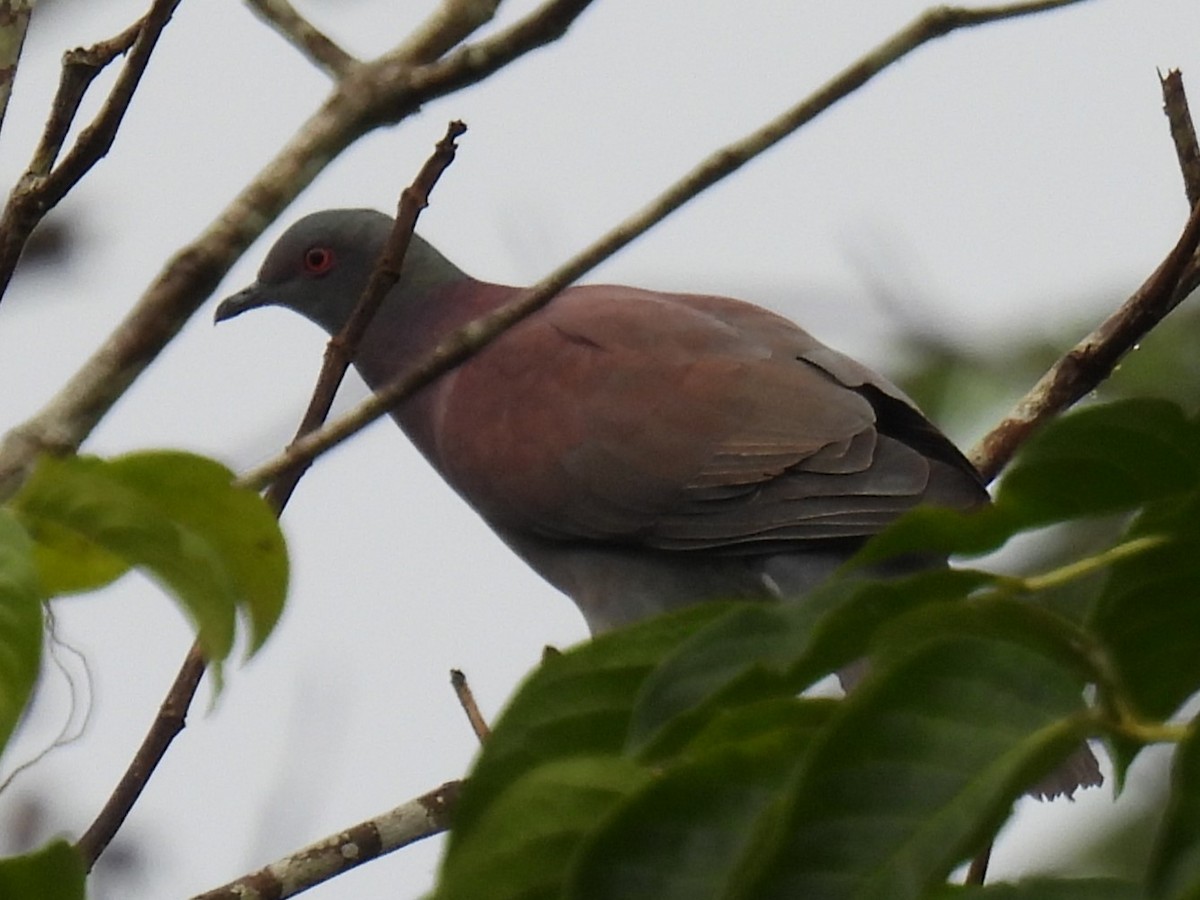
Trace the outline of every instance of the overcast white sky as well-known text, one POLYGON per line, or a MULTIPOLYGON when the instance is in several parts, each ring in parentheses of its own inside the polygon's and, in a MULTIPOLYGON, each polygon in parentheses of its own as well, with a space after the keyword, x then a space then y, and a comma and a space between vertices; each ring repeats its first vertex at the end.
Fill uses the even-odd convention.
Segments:
MULTIPOLYGON (((1187 210, 1163 115, 1156 68, 1179 67, 1200 98, 1200 5, 1193 0, 1094 0, 1057 13, 955 34, 927 46, 605 265, 592 279, 727 293, 774 307, 886 373, 888 318, 870 284, 880 279, 913 304, 908 313, 961 345, 985 350, 1007 336, 1104 312, 1104 304, 1135 287, 1174 242, 1187 210)), ((486 714, 494 715, 546 644, 568 645, 587 636, 575 608, 525 569, 439 481, 391 424, 380 424, 320 462, 301 485, 284 518, 294 562, 294 586, 282 625, 251 665, 230 668, 227 690, 209 713, 203 698, 127 825, 146 866, 120 894, 133 900, 195 894, 464 773, 475 743, 448 686, 448 669, 464 668, 486 714)), ((917 14, 924 4, 902 0, 712 2, 599 0, 565 38, 469 92, 430 104, 420 116, 361 142, 318 179, 284 219, 331 205, 389 209, 452 117, 471 128, 421 223, 422 232, 469 272, 490 280, 530 283, 638 207, 702 157, 787 107, 917 14)), ((7 428, 42 405, 140 294, 168 255, 197 234, 323 97, 327 81, 234 0, 185 0, 167 31, 115 147, 67 204, 80 227, 79 251, 58 269, 20 276, 0 309, 0 427, 7 428)), ((240 470, 271 455, 292 433, 319 365, 323 336, 296 316, 268 310, 213 330, 208 305, 105 421, 86 448, 104 454, 164 445, 209 453, 240 470)), ((78 837, 119 777, 192 640, 182 616, 150 584, 131 576, 104 593, 56 604, 61 635, 88 655, 95 707, 86 736, 21 777, 0 801, 0 832, 27 793, 52 798, 50 828, 78 837)), ((11 183, 26 162, 55 82, 61 50, 112 36, 143 11, 145 0, 57 3, 30 36, 0 148, 0 178, 11 183)), ((296 2, 350 51, 367 56, 396 44, 432 2, 296 2)), ((1100 817, 1108 796, 1097 790, 1077 804, 1048 806, 1021 817, 1025 840, 1000 847, 993 871, 1008 875, 1052 862, 1075 821, 1100 817)), ((366 866, 313 892, 313 898, 416 897, 432 883, 439 840, 366 866)), ((4 760, 4 772, 42 746, 68 712, 62 678, 48 674, 34 715, 4 760)), ((225 282, 226 294, 250 281, 270 238, 256 245, 225 282)), ((503 22, 535 5, 508 0, 503 22)), ((968 444, 986 422, 952 435, 968 444)))

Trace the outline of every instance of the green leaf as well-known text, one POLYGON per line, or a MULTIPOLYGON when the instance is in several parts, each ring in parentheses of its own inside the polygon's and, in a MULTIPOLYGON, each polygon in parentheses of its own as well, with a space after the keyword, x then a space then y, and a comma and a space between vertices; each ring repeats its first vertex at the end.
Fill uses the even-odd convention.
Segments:
POLYGON ((1074 518, 1103 515, 1133 507, 1192 488, 1200 477, 1200 432, 1175 404, 1163 400, 1134 399, 1083 408, 1063 417, 1034 436, 1023 447, 1002 480, 996 498, 997 505, 1015 507, 1028 526, 1074 518))
POLYGON ((574 861, 582 841, 621 800, 645 784, 651 775, 630 761, 612 756, 604 757, 576 757, 544 764, 519 778, 497 797, 466 838, 460 838, 444 859, 435 900, 509 900, 558 897, 560 885, 574 861))
POLYGON ((768 820, 759 834, 762 850, 749 891, 750 896, 900 900, 922 897, 995 833, 1019 792, 1070 754, 1087 734, 1077 673, 1046 652, 1040 634, 988 636, 985 622, 965 628, 962 608, 918 609, 919 627, 910 631, 898 621, 892 636, 928 635, 906 654, 896 649, 883 655, 884 662, 845 700, 842 712, 811 748, 787 792, 780 817, 768 820), (945 629, 940 633, 932 626, 943 613, 945 629))
POLYGON ((797 652, 794 622, 789 614, 805 616, 800 610, 803 605, 787 608, 777 605, 743 604, 686 640, 648 676, 635 706, 629 728, 628 750, 650 760, 672 754, 712 717, 713 708, 747 700, 798 694, 785 676, 797 652))
POLYGON ((44 458, 14 500, 14 509, 40 546, 37 558, 42 582, 49 590, 76 590, 101 586, 131 565, 145 569, 178 599, 198 627, 199 639, 210 662, 226 658, 233 643, 236 610, 245 610, 251 623, 251 651, 259 647, 278 617, 286 590, 287 564, 282 537, 271 511, 257 495, 232 486, 232 472, 211 460, 180 452, 162 451, 132 454, 109 461, 90 457, 44 458))
POLYGON ((563 653, 550 655, 519 689, 510 704, 497 721, 463 789, 450 838, 450 852, 471 833, 478 819, 510 784, 539 766, 564 758, 618 753, 624 744, 635 699, 645 679, 662 657, 674 646, 708 622, 728 612, 729 604, 702 604, 599 637, 563 653))
POLYGON ((1155 900, 1194 900, 1200 896, 1200 722, 1193 721, 1185 739, 1177 748, 1172 767, 1172 785, 1148 873, 1149 896, 1155 900))
POLYGON ((903 515, 887 528, 870 539, 845 567, 855 570, 899 556, 910 554, 924 554, 947 557, 952 555, 973 556, 983 555, 1000 547, 1022 528, 1022 520, 993 505, 989 505, 969 512, 933 507, 918 507, 903 515))
POLYGON ((826 700, 787 699, 766 701, 722 714, 682 753, 682 760, 626 799, 585 844, 579 864, 572 870, 567 890, 569 897, 597 900, 651 897, 661 900, 699 900, 729 896, 739 881, 742 859, 753 850, 755 826, 817 732, 828 722, 839 704, 826 700))
POLYGON ((630 748, 652 759, 670 753, 712 715, 711 710, 762 697, 795 695, 822 677, 863 657, 875 630, 889 620, 921 605, 956 601, 993 580, 991 576, 968 570, 935 569, 907 577, 881 581, 837 579, 795 604, 741 607, 729 616, 716 621, 682 644, 647 680, 631 724, 630 748))
MULTIPOLYGON (((1115 564, 1089 618, 1089 624, 1102 641, 1116 677, 1116 685, 1139 714, 1150 719, 1165 719, 1200 688, 1200 491, 1193 491, 1189 496, 1153 503, 1130 525, 1127 540, 1153 535, 1165 538, 1167 542, 1115 564)), ((1118 739, 1114 743, 1118 777, 1141 748, 1118 739)))
POLYGON ((1070 413, 1043 428, 1024 444, 1001 480, 991 506, 968 513, 920 507, 871 540, 855 558, 854 565, 865 565, 906 553, 977 555, 995 550, 1016 533, 1075 519, 1097 517, 1134 509, 1146 503, 1193 490, 1200 479, 1200 426, 1187 420, 1178 406, 1163 400, 1137 399, 1087 407, 1070 413))
POLYGON ((907 656, 918 644, 952 635, 1014 642, 1054 662, 1060 669, 1063 681, 1073 673, 1077 700, 1085 684, 1098 678, 1089 651, 1089 636, 1072 621, 1055 613, 1007 596, 992 590, 961 604, 917 607, 907 614, 884 624, 876 633, 872 648, 872 662, 885 666, 891 658, 907 656))
POLYGON ((35 542, 33 553, 43 590, 48 597, 95 590, 112 582, 129 571, 130 565, 126 560, 109 552, 71 528, 49 519, 26 520, 35 542))
POLYGON ((274 627, 282 611, 288 580, 288 562, 285 543, 274 512, 257 493, 232 486, 233 473, 221 464, 204 457, 175 451, 130 454, 110 460, 110 471, 115 479, 152 500, 171 520, 202 539, 215 550, 235 586, 239 600, 247 612, 251 627, 251 651, 258 649, 274 627))
POLYGON ((690 741, 680 749, 678 759, 687 762, 704 757, 708 754, 724 752, 728 747, 757 741, 761 738, 770 741, 795 733, 801 739, 806 741, 817 729, 825 726, 840 706, 840 701, 829 698, 801 698, 789 696, 767 698, 732 708, 716 710, 713 715, 690 741))
POLYGON ((86 872, 82 858, 68 842, 58 840, 33 853, 17 857, 0 859, 0 897, 8 900, 84 900, 86 872))
POLYGON ((29 700, 39 672, 43 625, 42 598, 33 556, 33 543, 11 512, 0 506, 0 750, 6 745, 29 700))

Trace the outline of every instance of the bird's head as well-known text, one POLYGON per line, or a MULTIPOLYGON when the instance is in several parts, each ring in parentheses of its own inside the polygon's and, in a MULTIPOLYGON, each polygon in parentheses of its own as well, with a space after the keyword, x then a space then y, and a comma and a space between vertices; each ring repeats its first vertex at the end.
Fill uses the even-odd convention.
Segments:
MULTIPOLYGON (((383 213, 368 209, 335 209, 309 214, 289 227, 269 251, 253 284, 221 302, 214 315, 217 323, 257 307, 272 305, 287 307, 307 317, 331 334, 337 333, 346 322, 364 290, 380 254, 391 233, 394 221, 383 213)), ((406 296, 423 292, 430 284, 462 276, 459 271, 426 242, 414 234, 407 253, 399 286, 390 293, 387 302, 403 302, 406 296)))

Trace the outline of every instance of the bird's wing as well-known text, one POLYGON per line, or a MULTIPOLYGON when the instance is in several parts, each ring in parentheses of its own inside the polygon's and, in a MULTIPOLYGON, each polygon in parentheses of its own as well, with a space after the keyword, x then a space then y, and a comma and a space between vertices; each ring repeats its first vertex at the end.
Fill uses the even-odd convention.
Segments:
POLYGON ((438 389, 435 460, 451 483, 493 523, 555 539, 614 541, 664 549, 741 548, 871 534, 925 498, 964 507, 984 497, 973 469, 897 389, 859 364, 827 348, 786 320, 739 301, 596 286, 571 289, 459 368, 438 389))

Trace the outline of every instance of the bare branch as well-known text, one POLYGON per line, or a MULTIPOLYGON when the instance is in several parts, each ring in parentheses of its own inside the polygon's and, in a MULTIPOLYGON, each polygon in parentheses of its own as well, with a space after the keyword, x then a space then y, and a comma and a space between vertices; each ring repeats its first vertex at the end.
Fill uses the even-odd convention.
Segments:
MULTIPOLYGON (((447 94, 479 81, 502 68, 523 54, 559 39, 593 0, 548 0, 531 14, 487 39, 461 46, 453 52, 416 67, 396 50, 371 63, 368 71, 355 73, 364 76, 358 80, 374 80, 386 85, 403 85, 407 91, 393 91, 387 96, 379 97, 374 105, 376 113, 384 116, 385 123, 414 111, 421 102, 447 94)), ((439 36, 442 42, 448 41, 454 34, 446 33, 439 36)))
POLYGON ((482 745, 490 735, 490 729, 478 706, 464 673, 457 669, 451 669, 451 684, 476 737, 482 745))
POLYGON ((591 0, 551 0, 529 16, 504 31, 447 60, 416 69, 390 61, 366 63, 353 69, 277 155, 194 242, 177 252, 120 324, 46 406, 0 440, 0 499, 10 495, 24 478, 39 452, 73 452, 128 387, 138 377, 216 287, 222 276, 263 229, 340 152, 372 128, 397 122, 429 100, 481 79, 518 57, 559 37, 591 0))
MULTIPOLYGON (((1164 111, 1168 118, 1172 136, 1185 185, 1185 191, 1190 206, 1195 207, 1200 201, 1200 152, 1195 125, 1191 116, 1181 73, 1172 69, 1162 81, 1164 111)), ((1200 286, 1200 251, 1196 252, 1180 280, 1179 291, 1184 297, 1200 286)))
POLYGON ((286 451, 239 478, 241 485, 262 488, 287 468, 321 454, 380 417, 405 398, 480 349, 512 325, 548 303, 556 294, 692 199, 817 116, 891 64, 923 44, 954 29, 1072 4, 1081 0, 1044 0, 1040 2, 1005 5, 986 9, 934 8, 921 15, 911 24, 857 61, 805 100, 742 139, 715 152, 649 204, 531 287, 522 297, 457 330, 404 373, 337 420, 293 443, 286 451))
POLYGON ((405 62, 410 65, 432 62, 465 40, 475 31, 493 18, 500 4, 500 0, 443 0, 436 10, 396 48, 387 55, 389 59, 405 62))
MULTIPOLYGON (((315 430, 326 421, 339 386, 370 322, 388 292, 399 280, 402 264, 420 213, 428 204, 429 195, 441 175, 453 161, 456 150, 455 141, 467 130, 463 122, 450 122, 446 132, 412 184, 402 192, 392 233, 353 312, 339 333, 328 342, 322 367, 308 407, 296 434, 297 439, 315 430)), ((296 486, 312 461, 308 461, 291 468, 274 481, 267 492, 266 499, 276 511, 282 511, 296 486)))
POLYGON ((1189 207, 1195 207, 1200 201, 1200 146, 1190 112, 1181 74, 1178 70, 1172 70, 1160 79, 1164 102, 1164 109, 1169 121, 1172 136, 1184 181, 1189 207))
POLYGON ((143 31, 144 19, 140 19, 114 37, 85 48, 78 48, 64 54, 59 85, 39 142, 25 176, 26 184, 35 183, 49 174, 61 151, 67 135, 84 95, 94 79, 117 57, 128 52, 143 31))
POLYGON ((36 225, 84 176, 109 150, 159 38, 180 0, 155 0, 147 15, 116 37, 87 49, 66 54, 59 88, 45 131, 29 168, 9 197, 0 221, 0 297, 5 292, 29 236, 36 225), (79 133, 76 143, 56 167, 51 169, 86 90, 100 70, 119 54, 128 51, 129 56, 109 95, 93 121, 79 133))
POLYGON ((1085 396, 1110 374, 1122 357, 1188 295, 1181 282, 1200 243, 1200 208, 1199 204, 1193 211, 1179 240, 1163 262, 1121 307, 1059 360, 1015 406, 1009 414, 970 451, 969 458, 987 480, 994 478, 1035 429, 1085 396))
POLYGON ((76 845, 89 871, 120 828, 173 739, 184 729, 189 706, 205 670, 203 654, 197 641, 192 647, 164 700, 152 725, 122 778, 98 815, 76 845))
POLYGON ((32 0, 0 0, 0 127, 3 123, 32 11, 32 0))
POLYGON ((1080 400, 1109 376, 1122 357, 1200 284, 1200 203, 1200 154, 1180 72, 1173 70, 1161 79, 1165 110, 1181 167, 1192 213, 1178 242, 1158 268, 1121 307, 1050 368, 1016 405, 1012 411, 973 448, 968 457, 989 481, 1003 469, 1017 449, 1038 426, 1080 400))
POLYGON ((358 61, 300 15, 287 0, 246 0, 247 5, 259 16, 306 56, 316 66, 335 79, 343 77, 358 61))
POLYGON ((250 898, 288 898, 366 862, 446 830, 461 787, 461 782, 451 781, 380 816, 361 823, 298 851, 238 880, 196 896, 191 900, 246 900, 250 898))

